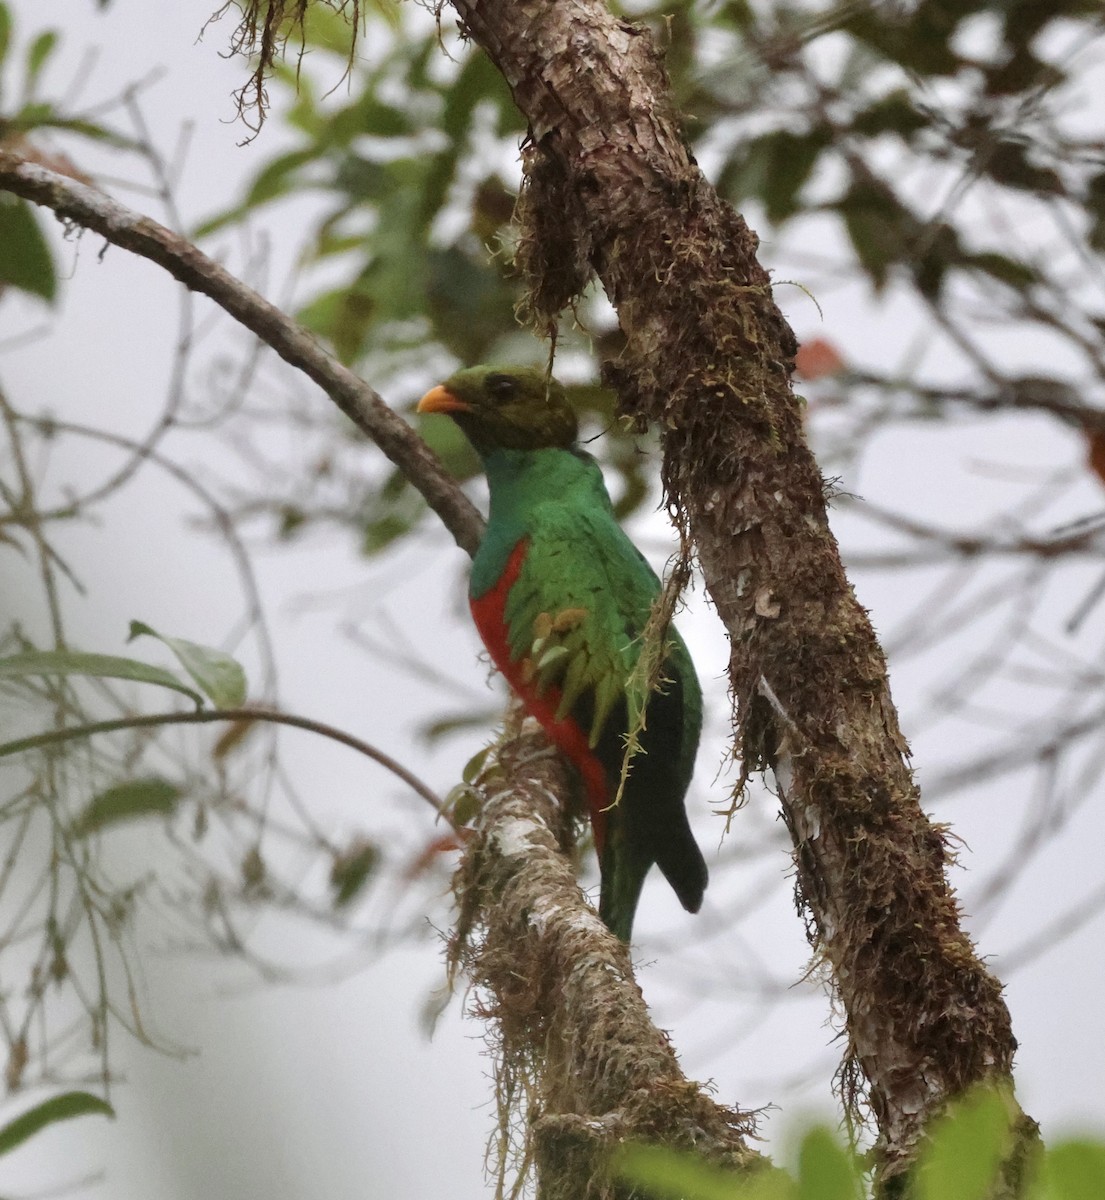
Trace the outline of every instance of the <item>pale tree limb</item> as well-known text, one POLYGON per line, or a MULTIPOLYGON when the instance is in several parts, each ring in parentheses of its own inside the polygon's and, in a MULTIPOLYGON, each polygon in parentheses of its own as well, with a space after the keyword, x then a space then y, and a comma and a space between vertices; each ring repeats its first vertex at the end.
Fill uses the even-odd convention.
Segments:
POLYGON ((493 1022, 497 1038, 496 1065, 501 1132, 510 1128, 515 1112, 526 1117, 517 1145, 499 1145, 500 1194, 508 1168, 534 1169, 542 1200, 597 1200, 619 1194, 611 1169, 612 1150, 628 1141, 650 1141, 693 1150, 720 1165, 744 1171, 766 1165, 744 1141, 754 1130, 753 1116, 719 1105, 683 1075, 668 1037, 653 1025, 632 969, 628 948, 611 934, 582 896, 571 865, 571 824, 559 799, 571 788, 563 760, 550 749, 542 731, 532 721, 508 739, 476 785, 484 800, 455 882, 460 914, 449 957, 477 987, 476 1013, 493 1022))
MULTIPOLYGON (((665 486, 674 517, 693 539, 711 597, 731 636, 730 674, 744 771, 773 768, 785 820, 793 838, 799 895, 812 940, 826 961, 845 1015, 848 1047, 842 1076, 846 1098, 865 1098, 878 1125, 882 1182, 893 1191, 930 1119, 973 1084, 994 1082, 1011 1096, 1014 1038, 1000 983, 989 973, 961 924, 957 900, 945 877, 950 856, 943 832, 922 813, 889 689, 883 653, 845 575, 826 514, 825 486, 804 438, 801 411, 788 383, 796 342, 772 297, 769 276, 756 260, 757 237, 702 177, 674 118, 661 58, 647 30, 613 17, 600 0, 451 0, 465 30, 493 58, 530 125, 520 258, 529 278, 534 318, 550 324, 596 274, 616 307, 628 348, 608 373, 626 413, 662 431, 665 486)), ((1018 1135, 996 1195, 1017 1195, 1037 1129, 1016 1109, 1018 1135)))
POLYGON ((334 403, 371 439, 423 495, 461 547, 473 554, 483 527, 482 518, 423 440, 370 386, 332 356, 303 327, 203 253, 195 245, 150 218, 134 212, 94 188, 9 152, 0 151, 0 188, 53 211, 60 220, 100 234, 110 242, 154 262, 193 291, 207 295, 290 364, 301 370, 324 390, 334 403))

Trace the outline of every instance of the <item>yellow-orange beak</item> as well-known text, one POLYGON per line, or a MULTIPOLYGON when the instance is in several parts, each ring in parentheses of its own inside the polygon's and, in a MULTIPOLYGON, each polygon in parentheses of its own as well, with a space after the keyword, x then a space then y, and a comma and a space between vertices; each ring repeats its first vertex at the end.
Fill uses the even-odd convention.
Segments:
POLYGON ((416 411, 420 413, 449 413, 470 411, 469 405, 449 391, 441 384, 431 389, 421 398, 416 407, 416 411))

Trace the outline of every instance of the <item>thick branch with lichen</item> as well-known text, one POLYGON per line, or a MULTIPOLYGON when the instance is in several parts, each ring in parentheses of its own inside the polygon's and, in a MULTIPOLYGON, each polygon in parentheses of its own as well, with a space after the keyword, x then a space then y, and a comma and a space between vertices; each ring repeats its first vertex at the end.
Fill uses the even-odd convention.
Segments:
POLYGON ((744 1143, 752 1128, 750 1116, 719 1105, 683 1076, 668 1038, 654 1026, 633 974, 628 952, 584 902, 570 863, 570 827, 558 798, 568 790, 564 764, 535 724, 510 739, 477 785, 485 799, 454 885, 461 911, 450 955, 478 988, 478 1011, 493 1022, 498 1035, 498 1091, 503 1108, 525 1099, 524 1145, 514 1148, 516 1158, 534 1167, 545 1200, 597 1200, 617 1193, 610 1172, 611 1151, 626 1140, 644 1140, 691 1148, 722 1165, 747 1170, 761 1161, 744 1143))
MULTIPOLYGON (((670 105, 661 58, 647 30, 614 18, 599 0, 452 0, 466 30, 493 57, 530 124, 521 251, 535 317, 551 322, 595 273, 616 306, 628 346, 622 360, 608 369, 625 412, 662 430, 666 492, 675 518, 693 540, 710 593, 731 637, 730 674, 744 770, 774 767, 785 818, 793 838, 800 899, 846 1014, 849 1049, 844 1078, 852 1089, 861 1079, 879 1128, 885 1176, 903 1170, 930 1117, 974 1082, 1009 1082, 1015 1043, 999 983, 986 969, 961 925, 957 900, 946 880, 948 853, 942 832, 922 812, 890 695, 883 652, 843 570, 827 517, 824 484, 804 438, 801 409, 788 380, 796 345, 756 256, 757 241, 740 216, 718 198, 691 158, 670 105)), ((1035 1128, 1026 1118, 1021 1130, 1030 1142, 1035 1128)))

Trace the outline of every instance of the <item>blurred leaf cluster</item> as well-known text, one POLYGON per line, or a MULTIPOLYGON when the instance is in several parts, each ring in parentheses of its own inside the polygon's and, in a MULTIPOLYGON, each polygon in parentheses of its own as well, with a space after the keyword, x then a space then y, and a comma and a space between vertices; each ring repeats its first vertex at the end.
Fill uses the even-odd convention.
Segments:
MULTIPOLYGON (((841 223, 857 265, 877 292, 893 277, 905 278, 926 301, 939 302, 953 273, 981 273, 1013 289, 1026 290, 1042 278, 1036 265, 1017 254, 1004 227, 967 230, 961 198, 979 184, 1000 204, 1000 193, 1030 195, 1042 203, 1061 200, 1082 211, 1093 227, 1090 242, 1101 250, 1103 146, 1098 127, 1072 133, 1057 117, 1072 105, 1071 83, 1101 28, 1101 8, 1090 0, 1064 0, 1044 6, 1031 0, 925 0, 912 4, 873 4, 844 0, 833 7, 776 5, 771 11, 741 3, 724 6, 733 27, 724 47, 710 52, 726 64, 707 71, 685 94, 685 102, 708 138, 737 115, 763 127, 751 131, 747 123, 724 130, 718 182, 723 193, 739 206, 755 200, 775 227, 803 214, 826 213, 841 223)), ((679 58, 700 63, 702 35, 718 36, 717 26, 696 18, 701 6, 688 4, 680 35, 687 43, 679 58)))
POLYGON ((349 78, 350 97, 336 98, 343 86, 320 95, 319 73, 333 82, 348 54, 349 29, 342 15, 316 4, 305 17, 303 56, 276 68, 276 81, 293 98, 284 118, 301 144, 272 160, 257 174, 242 202, 203 225, 198 232, 206 235, 274 200, 315 190, 326 195, 326 212, 311 235, 305 258, 312 266, 339 260, 343 281, 317 294, 298 314, 306 326, 326 336, 345 363, 358 362, 379 345, 422 352, 431 340, 459 361, 478 361, 494 354, 512 330, 515 296, 506 255, 497 252, 513 212, 515 182, 508 157, 501 166, 485 161, 481 145, 517 141, 525 131, 504 82, 484 56, 467 52, 461 62, 445 61, 432 27, 414 40, 388 23, 372 28, 359 45, 370 57, 349 78), (328 72, 315 70, 316 55, 324 55, 328 72))
MULTIPOLYGON (((150 1042, 134 994, 124 1001, 113 970, 118 963, 130 984, 136 969, 129 953, 140 899, 145 899, 154 874, 146 862, 121 885, 102 864, 100 834, 155 817, 168 830, 205 806, 218 807, 217 789, 197 780, 203 773, 173 767, 138 729, 140 719, 112 683, 141 684, 186 696, 199 710, 206 698, 221 708, 243 703, 246 679, 240 665, 222 650, 159 634, 141 622, 132 622, 131 635, 154 637, 170 649, 191 682, 185 684, 177 673, 139 659, 79 651, 66 646, 44 651, 33 647, 16 625, 0 631, 0 702, 7 734, 0 745, 5 793, 0 800, 0 833, 10 847, 0 878, 0 905, 12 916, 0 932, 0 964, 7 979, 27 978, 27 984, 0 997, 0 1023, 9 1047, 4 1078, 10 1093, 36 1082, 57 1081, 57 1068, 46 1048, 59 1036, 53 1026, 63 1012, 98 1054, 102 1083, 109 1080, 107 1049, 113 1022, 150 1042), (131 736, 132 745, 119 756, 97 747, 95 735, 109 730, 131 736), (122 716, 97 724, 106 701, 122 710, 122 716), (22 726, 30 736, 10 739, 22 726)), ((90 1111, 111 1111, 82 1093, 58 1097, 16 1119, 0 1136, 14 1146, 46 1123, 90 1111)), ((0 392, 0 401, 10 433, 12 412, 0 392)))
MULTIPOLYGON (((935 329, 945 328, 980 362, 970 329, 979 320, 1027 323, 1056 332, 1099 373, 1105 354, 1105 304, 1069 310, 1105 240, 1105 147, 1098 124, 1078 119, 1100 50, 1101 8, 1094 0, 1000 0, 752 4, 747 0, 675 0, 621 5, 623 15, 649 24, 662 46, 689 142, 707 173, 762 233, 779 238, 793 227, 804 243, 826 247, 797 282, 816 297, 846 281, 862 280, 872 295, 905 294, 935 329), (1037 238, 1018 235, 1045 220, 1051 227, 1037 238)), ((349 65, 349 28, 341 15, 319 4, 309 9, 301 52, 275 72, 296 142, 259 171, 242 199, 199 231, 209 235, 282 199, 313 193, 323 212, 310 229, 304 261, 310 297, 298 315, 348 362, 407 407, 422 388, 460 366, 482 361, 544 361, 547 350, 518 327, 514 314, 521 286, 511 267, 511 221, 519 180, 518 148, 526 132, 503 81, 481 53, 456 34, 444 10, 440 25, 413 5, 370 18, 349 65)), ((351 526, 368 554, 392 545, 417 523, 422 506, 400 477, 387 472, 365 483, 362 465, 339 510, 305 478, 281 505, 253 498, 285 536, 334 519, 351 526)), ((604 437, 597 447, 627 516, 656 494, 633 439, 612 421, 612 400, 589 387, 575 397, 604 437)), ((598 364, 621 346, 613 312, 591 294, 559 331, 557 368, 571 380, 596 379, 598 364)), ((427 421, 424 435, 462 480, 472 476, 476 463, 450 423, 427 421)), ((879 401, 918 411, 932 408, 932 395, 903 393, 897 371, 883 369, 862 379, 879 401)), ((328 455, 336 475, 351 480, 350 470, 328 455)), ((1054 383, 1071 391, 1070 371, 1054 383)))
MULTIPOLYGON (((700 1158, 655 1146, 628 1146, 620 1157, 621 1175, 647 1195, 682 1200, 863 1200, 868 1194, 867 1163, 826 1127, 814 1127, 801 1139, 794 1173, 771 1167, 749 1175, 738 1175, 703 1163, 700 1158)), ((916 1200, 982 1200, 1003 1193, 999 1173, 1008 1154, 1011 1138, 1009 1106, 1001 1096, 984 1090, 962 1099, 938 1122, 914 1170, 909 1195, 916 1200)), ((1029 1169, 1031 1179, 1024 1193, 1026 1200, 1085 1200, 1105 1194, 1105 1143, 1088 1140, 1056 1140, 1029 1169)))
MULTIPOLYGON (((514 314, 522 289, 511 262, 511 225, 519 180, 518 148, 526 129, 503 80, 484 56, 406 5, 398 19, 372 20, 357 44, 358 61, 347 81, 334 88, 334 80, 346 69, 350 32, 344 17, 321 4, 307 11, 299 55, 289 43, 289 62, 276 66, 274 83, 289 99, 285 120, 297 143, 262 167, 239 202, 203 223, 196 235, 208 238, 282 200, 314 196, 322 210, 307 239, 301 263, 310 281, 315 275, 338 280, 313 293, 296 316, 381 390, 400 389, 402 406, 411 411, 420 391, 460 366, 489 361, 545 361, 548 351, 519 327, 514 314)), ((347 525, 368 555, 390 547, 422 520, 424 504, 398 471, 368 477, 358 441, 338 434, 326 441, 309 476, 289 481, 279 502, 254 493, 240 507, 252 516, 267 512, 279 537, 299 536, 318 524, 347 525)), ((611 315, 603 310, 587 321, 591 331, 566 329, 559 344, 576 359, 578 380, 566 382, 590 433, 613 425, 613 396, 593 383, 591 343, 618 348, 611 315)), ((634 512, 649 493, 649 474, 635 442, 615 431, 606 460, 617 476, 616 501, 622 516, 634 512)), ((478 474, 478 460, 453 423, 431 418, 420 425, 421 434, 461 481, 478 474)))

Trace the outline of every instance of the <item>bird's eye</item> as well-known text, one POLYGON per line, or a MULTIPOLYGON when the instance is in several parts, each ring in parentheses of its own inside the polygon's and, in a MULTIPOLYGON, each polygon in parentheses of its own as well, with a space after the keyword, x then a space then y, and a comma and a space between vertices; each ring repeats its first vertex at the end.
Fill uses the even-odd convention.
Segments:
POLYGON ((515 380, 506 375, 494 374, 487 378, 486 385, 488 392, 495 397, 501 400, 509 399, 514 396, 516 389, 515 380))

